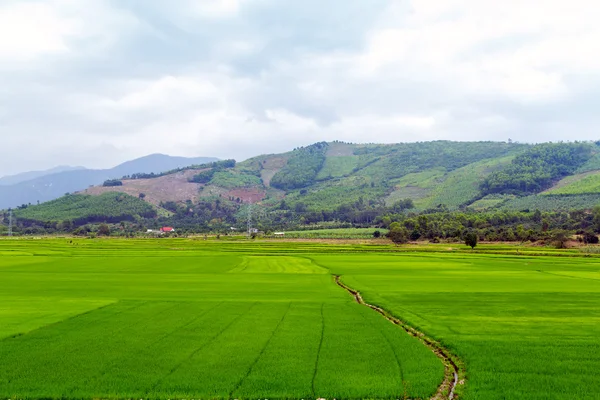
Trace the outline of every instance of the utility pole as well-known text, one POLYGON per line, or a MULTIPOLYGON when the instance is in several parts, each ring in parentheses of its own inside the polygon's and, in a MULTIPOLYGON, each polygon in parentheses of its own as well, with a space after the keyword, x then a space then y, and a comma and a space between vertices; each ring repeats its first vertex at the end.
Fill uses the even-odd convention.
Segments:
POLYGON ((9 209, 9 221, 8 232, 8 236, 11 237, 13 236, 13 216, 12 209, 9 209))

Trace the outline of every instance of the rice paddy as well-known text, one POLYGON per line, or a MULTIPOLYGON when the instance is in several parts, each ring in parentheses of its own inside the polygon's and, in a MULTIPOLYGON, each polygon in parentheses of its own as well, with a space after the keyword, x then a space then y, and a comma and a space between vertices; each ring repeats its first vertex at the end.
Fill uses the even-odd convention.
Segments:
POLYGON ((5 399, 329 399, 426 399, 435 394, 444 377, 444 364, 427 346, 372 310, 358 303, 334 282, 333 275, 340 275, 343 283, 360 291, 365 301, 380 306, 440 342, 464 363, 467 379, 456 388, 459 399, 600 399, 597 377, 600 362, 600 259, 585 257, 541 257, 479 253, 394 252, 395 247, 339 244, 272 242, 226 242, 179 239, 124 240, 47 239, 41 240, 0 240, 0 398, 5 399))

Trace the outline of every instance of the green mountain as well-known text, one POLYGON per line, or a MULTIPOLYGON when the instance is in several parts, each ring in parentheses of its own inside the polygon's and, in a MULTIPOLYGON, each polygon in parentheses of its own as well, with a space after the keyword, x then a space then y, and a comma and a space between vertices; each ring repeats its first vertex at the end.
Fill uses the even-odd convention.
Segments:
MULTIPOLYGON (((496 142, 466 142, 434 141, 430 142, 390 144, 354 144, 339 142, 321 142, 280 154, 261 155, 239 163, 229 160, 183 168, 160 174, 136 174, 124 179, 88 189, 77 196, 107 196, 111 193, 123 193, 153 208, 160 221, 190 226, 209 226, 234 224, 244 219, 244 204, 254 203, 256 213, 280 224, 289 219, 306 223, 345 219, 353 222, 366 223, 385 212, 396 212, 412 207, 415 211, 436 210, 526 210, 588 209, 600 203, 600 147, 595 143, 548 143, 536 145, 496 142)), ((16 217, 28 221, 56 221, 75 218, 70 212, 44 212, 49 208, 57 210, 54 202, 17 210, 16 217)), ((130 215, 150 215, 142 211, 130 215)))

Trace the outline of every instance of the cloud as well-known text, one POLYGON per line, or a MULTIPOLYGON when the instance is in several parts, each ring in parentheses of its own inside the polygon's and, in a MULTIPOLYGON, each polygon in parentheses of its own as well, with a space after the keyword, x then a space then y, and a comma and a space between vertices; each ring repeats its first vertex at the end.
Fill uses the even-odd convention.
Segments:
POLYGON ((0 149, 0 175, 68 163, 102 167, 154 152, 242 159, 262 153, 285 151, 312 142, 335 139, 357 142, 389 142, 446 139, 457 140, 512 140, 527 141, 596 139, 599 120, 596 103, 600 90, 600 56, 595 50, 600 40, 600 3, 587 0, 558 1, 516 0, 497 2, 490 0, 375 0, 368 2, 353 0, 286 2, 271 0, 213 0, 169 2, 162 0, 139 2, 108 0, 10 0, 0 4, 0 131, 4 142, 0 149), (20 156, 26 148, 31 157, 20 156))

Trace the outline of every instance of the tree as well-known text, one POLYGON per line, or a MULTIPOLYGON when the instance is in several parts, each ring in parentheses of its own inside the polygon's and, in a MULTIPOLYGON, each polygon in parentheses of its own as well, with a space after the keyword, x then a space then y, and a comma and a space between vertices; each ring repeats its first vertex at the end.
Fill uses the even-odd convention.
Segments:
POLYGON ((478 237, 476 233, 472 231, 468 231, 464 236, 465 244, 473 249, 477 246, 478 241, 478 237))
POLYGON ((375 238, 380 238, 381 236, 381 232, 379 230, 375 230, 377 231, 374 231, 373 236, 375 238))
POLYGON ((583 234, 583 242, 586 244, 597 244, 599 243, 599 239, 597 235, 593 232, 588 231, 583 234))
POLYGON ((396 244, 400 244, 407 243, 409 239, 409 234, 407 229, 398 222, 395 222, 390 225, 390 230, 388 236, 392 241, 392 242, 396 244))
POLYGON ((554 245, 557 249, 561 249, 565 248, 568 241, 569 237, 567 232, 563 230, 555 230, 552 235, 552 240, 554 245))
POLYGON ((146 195, 145 193, 139 193, 139 199, 143 199, 141 200, 145 199, 146 195))
POLYGON ((98 235, 106 236, 110 236, 110 229, 108 225, 106 224, 101 224, 99 227, 98 231, 98 235))

